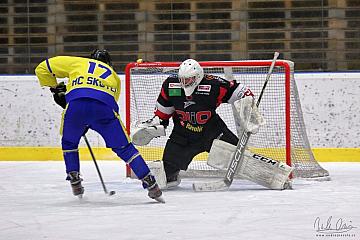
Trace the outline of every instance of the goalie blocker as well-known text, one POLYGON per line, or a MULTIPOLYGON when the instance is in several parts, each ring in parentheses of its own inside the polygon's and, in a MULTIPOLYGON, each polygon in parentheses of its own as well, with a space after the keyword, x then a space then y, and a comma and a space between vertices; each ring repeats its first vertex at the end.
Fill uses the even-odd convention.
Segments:
MULTIPOLYGON (((276 190, 281 190, 292 187, 289 181, 289 177, 293 169, 293 168, 281 162, 252 152, 248 150, 245 150, 244 157, 240 160, 238 169, 236 175, 241 178, 246 179, 268 188, 276 190)), ((210 150, 207 162, 208 165, 221 170, 227 170, 233 155, 236 150, 236 146, 220 140, 215 139, 210 150)))

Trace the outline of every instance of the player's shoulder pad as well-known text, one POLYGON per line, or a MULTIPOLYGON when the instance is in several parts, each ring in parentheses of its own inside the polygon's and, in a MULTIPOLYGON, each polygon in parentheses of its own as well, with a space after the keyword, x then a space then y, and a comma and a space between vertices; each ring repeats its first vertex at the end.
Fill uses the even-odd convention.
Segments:
POLYGON ((215 85, 221 87, 221 86, 224 87, 231 87, 233 82, 234 81, 229 81, 225 79, 215 75, 205 75, 204 77, 205 81, 208 81, 208 83, 215 86, 215 85))
POLYGON ((166 88, 181 88, 181 84, 180 83, 177 75, 175 74, 171 74, 173 75, 168 76, 163 83, 163 87, 166 88))
POLYGON ((173 74, 169 75, 165 81, 167 82, 171 82, 174 83, 175 82, 180 83, 177 75, 176 74, 173 74))
POLYGON ((218 76, 214 75, 205 75, 204 78, 205 80, 209 80, 210 81, 224 83, 228 82, 228 81, 218 76))

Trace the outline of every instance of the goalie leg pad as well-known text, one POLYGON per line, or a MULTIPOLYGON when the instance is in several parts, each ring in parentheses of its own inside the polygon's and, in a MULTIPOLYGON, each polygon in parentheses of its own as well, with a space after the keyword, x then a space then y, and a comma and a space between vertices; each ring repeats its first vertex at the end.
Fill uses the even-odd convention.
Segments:
MULTIPOLYGON (((285 188, 288 181, 289 176, 292 172, 293 168, 283 163, 258 154, 252 153, 251 151, 245 150, 244 156, 239 163, 240 165, 236 174, 238 176, 241 178, 246 179, 271 189, 281 190, 285 188)), ((231 160, 235 152, 236 146, 230 144, 220 140, 215 139, 209 153, 207 164, 215 168, 222 170, 227 170, 231 160)))
MULTIPOLYGON (((181 181, 180 176, 178 176, 178 178, 176 181, 168 183, 167 180, 166 174, 164 168, 163 161, 159 160, 155 160, 157 161, 151 161, 147 162, 148 168, 149 166, 150 171, 155 178, 158 185, 161 190, 164 190, 173 188, 179 185, 181 181)), ((131 172, 130 178, 134 178, 133 179, 137 178, 133 171, 131 171, 131 172)))
POLYGON ((230 163, 232 157, 237 147, 233 145, 224 141, 218 139, 214 139, 208 156, 207 163, 208 165, 217 169, 223 170, 227 170, 228 167, 230 163))
POLYGON ((149 161, 148 164, 148 166, 151 172, 155 178, 157 183, 158 183, 160 189, 165 189, 166 187, 167 182, 166 181, 166 175, 164 170, 164 166, 162 161, 149 161))
POLYGON ((249 151, 245 151, 245 154, 240 166, 238 173, 243 177, 249 180, 259 184, 265 187, 276 190, 281 190, 285 189, 288 182, 289 177, 293 169, 293 168, 283 163, 269 158, 258 154, 252 153, 249 151))

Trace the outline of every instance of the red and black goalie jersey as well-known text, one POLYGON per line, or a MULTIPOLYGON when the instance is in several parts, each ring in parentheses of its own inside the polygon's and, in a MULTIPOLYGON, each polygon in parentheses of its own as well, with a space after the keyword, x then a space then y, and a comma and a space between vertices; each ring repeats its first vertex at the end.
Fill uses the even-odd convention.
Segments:
POLYGON ((206 136, 208 131, 212 131, 213 127, 217 127, 225 124, 217 114, 215 110, 222 103, 231 103, 245 96, 251 96, 253 95, 250 89, 246 86, 235 81, 228 81, 220 77, 206 74, 202 80, 194 91, 191 96, 186 97, 178 78, 175 74, 167 78, 164 82, 157 100, 155 111, 154 110, 155 115, 164 120, 169 120, 172 116, 174 124, 174 128, 173 132, 185 138, 191 142, 195 142, 206 136))

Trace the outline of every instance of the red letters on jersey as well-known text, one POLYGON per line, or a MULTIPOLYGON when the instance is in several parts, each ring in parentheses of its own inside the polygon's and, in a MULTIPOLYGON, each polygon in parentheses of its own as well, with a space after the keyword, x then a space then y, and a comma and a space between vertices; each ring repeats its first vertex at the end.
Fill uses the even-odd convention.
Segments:
POLYGON ((207 111, 191 112, 185 112, 180 110, 176 110, 176 112, 179 116, 179 119, 184 122, 188 122, 192 124, 199 124, 201 125, 206 123, 211 117, 211 111, 207 111))

